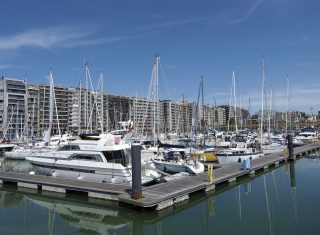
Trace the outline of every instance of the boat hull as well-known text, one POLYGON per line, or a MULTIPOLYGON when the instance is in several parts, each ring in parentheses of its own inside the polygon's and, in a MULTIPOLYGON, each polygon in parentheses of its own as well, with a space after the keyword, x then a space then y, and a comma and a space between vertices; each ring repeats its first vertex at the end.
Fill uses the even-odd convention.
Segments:
POLYGON ((218 160, 214 152, 208 152, 204 153, 192 153, 191 156, 192 157, 197 159, 201 161, 208 162, 217 162, 218 160))
POLYGON ((182 163, 178 163, 163 161, 159 161, 155 160, 154 163, 155 167, 160 170, 166 172, 173 173, 173 174, 182 172, 186 172, 192 174, 198 174, 204 171, 204 166, 202 163, 198 162, 194 164, 182 163))
POLYGON ((0 153, 11 152, 14 148, 16 146, 8 144, 3 144, 5 145, 0 145, 0 153))
POLYGON ((224 164, 232 164, 241 162, 244 160, 250 159, 250 160, 259 158, 260 157, 264 156, 265 155, 261 152, 254 152, 256 153, 241 154, 237 155, 231 154, 216 154, 218 159, 218 163, 223 165, 224 164))

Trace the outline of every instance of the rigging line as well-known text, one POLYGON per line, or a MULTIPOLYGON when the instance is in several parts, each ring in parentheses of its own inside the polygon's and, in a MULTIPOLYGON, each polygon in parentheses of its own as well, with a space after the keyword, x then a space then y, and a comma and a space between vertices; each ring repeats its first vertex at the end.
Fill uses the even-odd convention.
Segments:
POLYGON ((156 60, 153 65, 151 76, 151 80, 150 80, 148 92, 147 97, 147 102, 144 115, 143 114, 142 121, 142 131, 141 129, 142 135, 144 130, 146 118, 148 111, 150 101, 151 97, 151 96, 153 93, 153 86, 155 70, 156 69, 155 66, 156 60))

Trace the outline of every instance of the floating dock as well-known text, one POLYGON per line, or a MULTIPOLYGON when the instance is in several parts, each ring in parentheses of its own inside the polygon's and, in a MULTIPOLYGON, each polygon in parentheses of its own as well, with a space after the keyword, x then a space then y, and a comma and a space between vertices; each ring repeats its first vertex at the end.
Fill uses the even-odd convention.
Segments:
MULTIPOLYGON (((136 200, 131 198, 132 189, 130 185, 89 182, 69 179, 57 178, 49 176, 33 175, 10 172, 0 172, 0 183, 16 183, 18 188, 28 188, 32 190, 46 192, 51 192, 63 194, 76 191, 87 193, 89 198, 99 198, 113 201, 117 201, 121 204, 128 204, 136 207, 160 210, 189 199, 190 194, 201 191, 209 192, 215 189, 216 185, 223 183, 230 183, 236 181, 238 177, 243 177, 247 176, 251 177, 255 175, 256 171, 261 171, 269 169, 269 167, 276 167, 287 162, 288 158, 282 153, 278 153, 255 159, 250 161, 250 170, 245 170, 242 163, 234 164, 222 167, 208 172, 205 172, 195 176, 188 176, 164 183, 143 187, 142 192, 143 198, 136 200)), ((319 144, 315 143, 299 147, 294 149, 294 158, 298 158, 312 153, 320 149, 319 144)))

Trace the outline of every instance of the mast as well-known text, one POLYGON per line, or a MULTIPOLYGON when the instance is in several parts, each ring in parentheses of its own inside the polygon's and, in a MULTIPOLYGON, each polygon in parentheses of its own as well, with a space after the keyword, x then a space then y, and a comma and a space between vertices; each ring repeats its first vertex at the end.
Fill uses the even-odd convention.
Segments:
POLYGON ((157 54, 153 69, 152 87, 153 103, 153 114, 154 118, 153 123, 153 128, 154 146, 156 145, 157 139, 159 135, 159 116, 160 112, 159 107, 159 101, 158 88, 159 90, 158 83, 159 66, 160 60, 160 56, 158 55, 157 54))
POLYGON ((251 115, 250 111, 251 107, 250 108, 251 104, 251 101, 249 96, 248 104, 248 108, 249 118, 249 123, 248 124, 250 125, 247 125, 251 128, 249 129, 252 129, 251 120, 251 115))
POLYGON ((232 78, 233 93, 234 103, 234 116, 235 128, 236 132, 238 131, 237 122, 237 112, 236 97, 235 82, 235 72, 233 69, 232 78))
POLYGON ((286 127, 285 125, 286 129, 286 136, 288 133, 288 110, 289 96, 289 82, 288 73, 287 75, 287 95, 286 110, 286 127))
POLYGON ((268 137, 270 137, 271 127, 271 123, 272 107, 272 103, 273 91, 271 86, 271 92, 270 97, 269 108, 268 123, 268 137))
POLYGON ((88 69, 87 67, 87 63, 85 63, 85 83, 86 87, 85 92, 85 100, 84 115, 84 119, 85 133, 88 133, 88 128, 87 117, 88 101, 88 84, 87 69, 88 69))
POLYGON ((160 131, 160 110, 159 93, 159 67, 160 61, 160 57, 158 54, 157 58, 156 69, 156 94, 157 110, 157 137, 159 137, 160 131))
POLYGON ((240 112, 239 116, 240 114, 240 129, 242 130, 243 121, 242 116, 242 97, 240 93, 240 103, 239 108, 240 112))
POLYGON ((262 145, 263 130, 263 126, 264 110, 264 91, 265 75, 265 67, 264 56, 262 56, 262 86, 261 95, 262 101, 261 112, 260 135, 260 141, 262 145))
POLYGON ((47 131, 44 137, 44 139, 46 142, 50 142, 50 138, 52 130, 53 119, 54 105, 54 90, 53 79, 51 70, 50 69, 49 76, 50 93, 49 102, 49 126, 47 131))
POLYGON ((82 97, 82 80, 81 78, 79 85, 79 104, 78 108, 79 106, 78 115, 79 115, 78 122, 79 127, 78 128, 78 134, 82 133, 81 132, 81 123, 82 117, 81 113, 82 103, 81 105, 82 97))
POLYGON ((101 88, 100 92, 101 98, 101 133, 104 133, 104 101, 103 86, 104 75, 102 71, 100 75, 101 84, 101 88))
POLYGON ((230 95, 229 106, 229 108, 228 120, 227 129, 229 133, 230 130, 230 121, 231 107, 232 101, 233 87, 233 80, 232 78, 232 83, 230 95))
POLYGON ((35 97, 33 97, 32 113, 31 126, 31 138, 32 138, 34 134, 34 130, 33 126, 34 124, 34 120, 35 106, 35 97))
POLYGON ((19 114, 19 102, 17 102, 16 118, 15 119, 16 133, 16 135, 15 138, 17 142, 19 138, 20 140, 20 129, 19 114))
POLYGON ((204 88, 203 79, 203 75, 201 75, 201 87, 202 103, 202 114, 201 127, 201 131, 204 132, 205 124, 205 114, 204 99, 204 94, 203 92, 204 88))

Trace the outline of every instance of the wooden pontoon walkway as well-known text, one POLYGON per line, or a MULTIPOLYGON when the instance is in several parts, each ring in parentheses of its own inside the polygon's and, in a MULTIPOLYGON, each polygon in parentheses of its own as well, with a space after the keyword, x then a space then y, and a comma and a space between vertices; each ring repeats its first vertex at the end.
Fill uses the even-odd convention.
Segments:
MULTIPOLYGON (((215 188, 216 184, 235 181, 238 177, 254 175, 255 171, 267 169, 271 166, 277 166, 287 161, 283 154, 273 154, 250 161, 250 171, 242 169, 243 164, 240 163, 222 167, 214 170, 214 175, 213 180, 209 182, 207 172, 194 176, 188 176, 168 182, 146 187, 144 187, 142 192, 143 198, 138 200, 131 199, 131 185, 125 185, 89 182, 67 179, 50 177, 50 176, 31 175, 11 172, 0 172, 0 182, 16 182, 19 187, 23 187, 32 188, 36 190, 49 191, 64 193, 71 191, 87 192, 89 197, 100 198, 117 201, 138 207, 149 208, 160 210, 167 207, 188 199, 190 194, 197 191, 209 191, 215 188)), ((294 150, 294 155, 298 157, 309 154, 319 149, 319 144, 315 143, 296 148, 294 150)))

